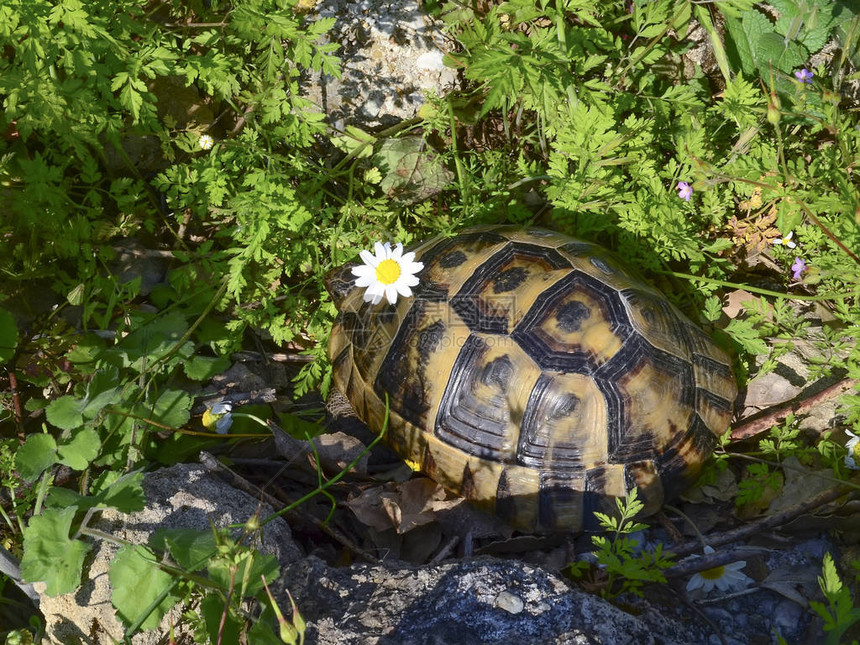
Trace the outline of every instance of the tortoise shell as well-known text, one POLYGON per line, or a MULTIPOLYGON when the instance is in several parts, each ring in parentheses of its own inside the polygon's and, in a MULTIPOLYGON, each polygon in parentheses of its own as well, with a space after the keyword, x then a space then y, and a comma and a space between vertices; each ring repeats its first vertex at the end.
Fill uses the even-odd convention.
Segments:
POLYGON ((648 515, 694 480, 719 435, 728 428, 737 391, 727 355, 657 291, 635 277, 604 249, 551 231, 506 227, 471 228, 452 238, 438 237, 411 249, 424 264, 413 297, 373 305, 364 302, 347 265, 329 275, 328 288, 339 310, 328 346, 335 386, 346 395, 360 418, 373 429, 381 430, 389 403, 389 441, 400 456, 412 460, 440 484, 500 516, 518 530, 537 532, 594 528, 593 511, 612 511, 616 500, 636 486, 648 515))

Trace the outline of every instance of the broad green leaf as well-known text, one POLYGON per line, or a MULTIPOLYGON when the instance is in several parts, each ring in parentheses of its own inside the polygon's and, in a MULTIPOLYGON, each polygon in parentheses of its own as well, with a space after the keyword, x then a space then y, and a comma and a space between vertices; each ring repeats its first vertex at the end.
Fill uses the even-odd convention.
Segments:
POLYGON ((217 551, 216 535, 211 531, 200 531, 189 529, 171 529, 163 528, 153 533, 149 540, 149 544, 155 549, 169 552, 179 566, 189 571, 197 571, 208 566, 209 560, 217 551))
POLYGON ((225 602, 219 594, 213 592, 206 595, 200 604, 200 612, 203 617, 211 643, 219 642, 226 643, 239 643, 240 626, 232 610, 227 612, 225 622, 222 629, 221 622, 225 606, 225 602))
POLYGON ((171 350, 187 330, 188 325, 183 315, 175 311, 142 324, 122 340, 117 347, 112 349, 126 354, 129 360, 139 369, 143 367, 144 363, 149 364, 171 350))
POLYGON ((151 418, 160 423, 172 427, 180 427, 186 424, 190 418, 190 410, 192 403, 192 399, 190 395, 185 392, 178 390, 166 390, 159 397, 155 404, 151 418))
POLYGON ((23 535, 24 539, 23 546, 24 553, 21 563, 21 577, 28 582, 44 581, 46 585, 46 595, 53 596, 72 592, 79 586, 84 559, 91 546, 79 540, 72 540, 69 536, 77 508, 72 507, 62 509, 47 509, 40 515, 32 517, 23 535))
POLYGON ((80 510, 84 510, 94 507, 111 507, 126 513, 130 513, 142 510, 146 502, 145 494, 141 485, 143 474, 139 472, 130 473, 119 477, 115 471, 107 471, 97 478, 92 487, 93 494, 88 496, 82 496, 70 489, 57 487, 51 488, 46 499, 46 507, 57 508, 75 506, 80 510))
POLYGON ((725 17, 725 22, 729 38, 727 44, 727 53, 734 58, 734 63, 742 69, 745 74, 750 75, 755 74, 757 65, 758 45, 760 38, 766 33, 773 33, 773 28, 766 16, 755 9, 744 13, 742 19, 725 17))
POLYGON ((68 443, 59 446, 58 450, 60 463, 64 464, 75 470, 82 470, 86 469, 90 462, 95 459, 98 454, 101 443, 98 432, 90 428, 85 428, 77 433, 68 443))
POLYGON ((756 63, 760 71, 764 74, 768 68, 769 64, 775 68, 787 73, 794 68, 803 65, 806 58, 806 49, 798 43, 793 41, 786 42, 784 38, 776 33, 770 32, 762 35, 758 40, 756 54, 756 63))
POLYGON ((119 370, 114 366, 109 366, 96 372, 87 387, 87 391, 84 401, 83 415, 87 418, 92 419, 105 407, 120 402, 122 394, 122 389, 118 384, 120 380, 119 370))
POLYGON ((95 495, 96 504, 114 508, 125 513, 135 512, 143 509, 146 504, 146 497, 142 485, 144 474, 140 472, 133 472, 122 476, 103 488, 98 490, 95 495))
POLYGON ((182 364, 188 378, 199 381, 209 380, 214 376, 227 369, 231 362, 225 357, 205 357, 195 355, 182 364))
POLYGON ((80 368, 83 364, 93 367, 96 360, 99 355, 104 349, 105 345, 105 341, 94 334, 88 334, 77 341, 74 347, 66 353, 66 358, 80 368))
POLYGON ((284 642, 276 634, 272 626, 273 624, 277 624, 274 614, 270 608, 266 607, 260 616, 259 619, 255 620, 248 633, 249 641, 257 645, 284 645, 284 642))
POLYGON ((46 408, 46 416, 48 421, 53 425, 64 430, 68 430, 76 428, 82 425, 84 421, 83 412, 86 405, 85 401, 70 395, 66 395, 52 401, 46 408))
POLYGON ((126 545, 118 550, 111 563, 109 577, 113 591, 111 601, 121 619, 127 625, 138 621, 153 603, 157 603, 140 625, 142 629, 152 629, 158 626, 161 619, 178 600, 177 596, 170 594, 174 578, 160 568, 152 552, 144 546, 126 545))
POLYGON ((0 309, 0 364, 11 359, 14 355, 18 340, 17 333, 17 327, 14 319, 8 311, 4 309, 0 309))
POLYGON ((49 490, 48 494, 45 500, 46 507, 53 508, 62 508, 74 506, 78 506, 79 510, 84 510, 94 505, 91 498, 84 497, 70 489, 56 486, 52 486, 49 490))
POLYGON ((42 433, 30 435, 25 442, 17 451, 15 457, 15 466, 20 476, 26 481, 34 481, 40 476, 42 472, 57 461, 57 446, 54 437, 49 434, 42 433))

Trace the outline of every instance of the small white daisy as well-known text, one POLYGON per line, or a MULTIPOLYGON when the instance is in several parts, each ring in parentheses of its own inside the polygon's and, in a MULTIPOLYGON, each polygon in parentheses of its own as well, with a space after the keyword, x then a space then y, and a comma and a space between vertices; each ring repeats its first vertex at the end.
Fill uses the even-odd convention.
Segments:
POLYGON ((849 469, 856 470, 860 470, 860 467, 854 457, 858 454, 857 448, 860 443, 860 437, 849 430, 845 430, 846 434, 851 438, 846 445, 846 448, 848 452, 845 458, 845 464, 849 469))
POLYGON ((781 238, 778 238, 773 241, 773 244, 778 245, 783 245, 787 247, 792 249, 796 247, 796 243, 792 241, 793 231, 790 231, 788 234, 781 238))
MULTIPOLYGON (((746 566, 746 561, 739 561, 717 567, 693 574, 686 588, 688 592, 699 588, 706 594, 715 589, 725 592, 734 589, 742 589, 750 585, 751 579, 740 571, 746 566)), ((703 551, 706 555, 714 553, 714 549, 706 544, 703 551)))
POLYGON ((202 422, 205 427, 210 430, 214 429, 219 434, 226 434, 232 425, 232 406, 229 402, 222 402, 215 403, 211 408, 207 408, 203 415, 202 422))
POLYGON ((374 305, 378 304, 384 295, 390 304, 394 304, 399 296, 410 297, 412 293, 411 288, 420 283, 416 273, 423 269, 423 263, 414 261, 415 252, 403 253, 403 244, 396 244, 393 249, 389 243, 384 244, 377 242, 375 246, 375 256, 368 251, 361 251, 360 256, 364 264, 352 269, 352 273, 356 278, 355 287, 366 288, 363 298, 374 305))
POLYGON ((200 136, 198 143, 200 149, 204 150, 208 150, 213 147, 215 142, 212 136, 204 134, 200 136))

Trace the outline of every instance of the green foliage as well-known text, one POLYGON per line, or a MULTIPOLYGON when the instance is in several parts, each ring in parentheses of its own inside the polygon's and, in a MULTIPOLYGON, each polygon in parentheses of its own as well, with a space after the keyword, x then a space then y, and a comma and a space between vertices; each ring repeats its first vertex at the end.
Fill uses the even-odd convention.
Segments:
MULTIPOLYGON (((627 536, 648 527, 647 525, 634 521, 635 516, 642 511, 644 505, 638 498, 637 488, 633 488, 628 494, 625 500, 617 499, 618 517, 598 512, 594 512, 602 529, 613 534, 611 538, 600 535, 592 536, 592 541, 596 549, 594 553, 599 565, 605 568, 606 581, 602 581, 600 593, 605 598, 613 598, 628 591, 642 597, 642 587, 647 583, 662 583, 667 582, 662 571, 674 565, 671 552, 663 552, 662 544, 658 544, 654 551, 640 550, 638 540, 627 536)), ((581 561, 570 565, 569 572, 575 578, 582 578, 589 564, 581 561)))
MULTIPOLYGON (((822 575, 818 577, 819 586, 826 599, 826 604, 816 601, 810 601, 810 606, 824 621, 824 630, 828 633, 825 643, 827 645, 837 645, 844 642, 841 637, 849 628, 860 620, 860 609, 856 608, 852 599, 849 589, 842 584, 834 562, 830 553, 826 553, 823 560, 822 575)), ((856 645, 857 640, 851 641, 856 645)))
MULTIPOLYGON (((46 580, 52 594, 75 588, 94 535, 88 521, 102 507, 131 513, 143 505, 140 466, 185 460, 212 438, 188 436, 194 388, 224 370, 247 336, 312 357, 295 379, 296 396, 331 385, 324 347, 335 311, 323 288, 323 275, 378 240, 410 241, 472 223, 536 223, 609 244, 666 291, 685 312, 722 328, 722 337, 736 352, 738 373, 767 372, 799 340, 815 346, 811 378, 838 374, 860 379, 860 266, 849 253, 860 246, 856 169, 860 155, 860 128, 842 93, 848 60, 857 65, 860 18, 854 5, 817 0, 778 0, 773 14, 750 0, 718 2, 565 0, 555 3, 514 0, 490 6, 453 2, 433 6, 461 47, 445 58, 468 82, 462 93, 431 98, 416 120, 373 134, 353 125, 336 132, 301 94, 300 83, 313 74, 339 75, 336 47, 324 38, 333 23, 291 0, 150 1, 8 0, 0 6, 0 268, 5 279, 0 312, 0 363, 20 384, 2 393, 3 419, 25 442, 0 442, 0 479, 13 501, 1 511, 29 578, 46 580), (714 73, 689 62, 687 34, 695 18, 706 29, 720 70, 714 73), (793 77, 833 37, 841 52, 806 85, 793 77), (814 330, 788 296, 817 298, 833 320, 814 330), (729 322, 723 311, 727 289, 749 287, 755 294, 729 322), (147 281, 136 243, 162 260, 163 278, 154 286, 147 281), (70 488, 52 485, 58 464, 81 474, 70 488), (798 247, 767 246, 792 230, 798 247), (809 266, 798 281, 790 278, 795 256, 809 266), (676 193, 682 180, 694 189, 688 202, 676 193), (764 249, 770 266, 750 262, 764 249), (674 281, 694 275, 693 288, 674 281)), ((116 605, 131 632, 154 625, 172 601, 193 599, 201 612, 186 615, 201 641, 302 642, 304 626, 297 608, 288 622, 261 583, 275 575, 275 564, 226 534, 164 531, 146 548, 123 547, 111 573, 116 605), (251 615, 241 603, 253 598, 261 604, 251 615)), ((606 576, 599 584, 609 598, 661 580, 666 554, 638 551, 635 490, 614 516, 598 516, 612 537, 596 536, 594 544, 606 576)), ((748 468, 738 501, 749 503, 780 484, 780 463, 788 456, 831 463, 841 477, 841 451, 831 440, 810 449, 789 420, 759 444, 762 462, 748 468)), ((318 428, 297 415, 283 415, 282 427, 299 437, 318 428)), ((848 424, 860 425, 860 396, 843 397, 848 424)), ((325 494, 334 477, 303 498, 325 494)))
POLYGON ((112 590, 111 601, 121 619, 127 624, 136 623, 143 629, 151 629, 156 627, 165 613, 177 602, 178 598, 170 593, 175 583, 173 576, 161 569, 153 553, 144 547, 124 544, 111 559, 109 577, 112 590))
POLYGON ((782 486, 783 478, 777 469, 773 469, 767 463, 752 463, 747 466, 746 475, 738 484, 738 494, 735 501, 738 506, 759 501, 764 495, 767 490, 776 491, 782 486))
POLYGON ((44 581, 46 585, 46 595, 53 596, 72 592, 80 585, 82 568, 85 556, 92 546, 78 539, 72 539, 70 533, 77 510, 73 507, 60 509, 46 509, 43 514, 32 517, 27 528, 24 532, 24 553, 20 568, 23 579, 31 582, 44 581))
POLYGON ((777 0, 769 4, 779 13, 776 20, 761 8, 751 8, 739 14, 730 15, 723 9, 727 33, 729 37, 727 50, 732 63, 749 76, 759 75, 765 77, 774 69, 787 74, 802 66, 809 57, 822 49, 835 29, 853 17, 846 4, 824 0, 777 0))

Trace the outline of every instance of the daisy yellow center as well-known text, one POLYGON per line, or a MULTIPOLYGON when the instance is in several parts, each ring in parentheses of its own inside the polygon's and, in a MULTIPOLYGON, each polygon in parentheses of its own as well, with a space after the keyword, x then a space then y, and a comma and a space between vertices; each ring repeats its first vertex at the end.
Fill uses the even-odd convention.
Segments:
POLYGON ((380 282, 387 285, 392 284, 400 277, 401 271, 400 265, 394 259, 386 259, 379 263, 376 269, 376 276, 379 281, 380 282))
POLYGON ((723 577, 725 570, 725 566, 719 566, 717 567, 700 572, 700 576, 704 579, 709 580, 717 580, 723 577))

